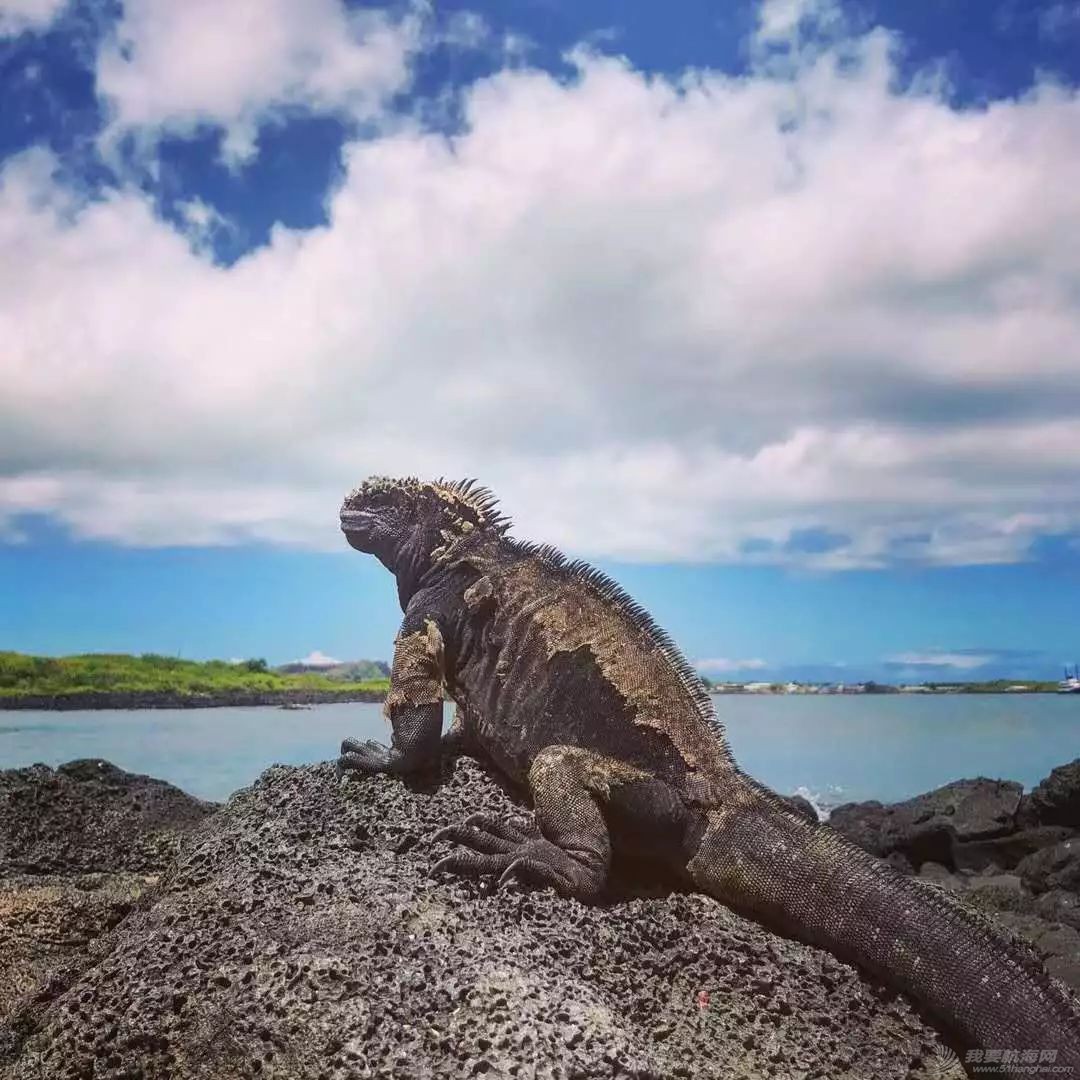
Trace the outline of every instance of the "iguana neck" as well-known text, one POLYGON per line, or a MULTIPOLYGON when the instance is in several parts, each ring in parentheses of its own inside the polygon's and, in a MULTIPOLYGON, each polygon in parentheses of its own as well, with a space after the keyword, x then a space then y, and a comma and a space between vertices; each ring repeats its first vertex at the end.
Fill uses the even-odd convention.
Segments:
POLYGON ((432 563, 430 549, 430 545, 424 542, 422 536, 412 533, 400 540, 381 546, 372 552, 378 559, 395 577, 400 607, 405 611, 412 597, 418 590, 431 568, 432 563))
POLYGON ((400 603, 403 611, 417 591, 436 585, 450 573, 466 564, 471 568, 473 576, 484 571, 499 549, 500 538, 477 530, 458 533, 441 531, 439 543, 433 545, 421 535, 415 535, 396 545, 384 555, 376 552, 377 557, 395 575, 400 603))
POLYGON ((449 560, 436 551, 431 541, 422 534, 414 533, 396 543, 373 553, 395 577, 400 606, 405 612, 412 597, 422 589, 431 587, 446 574, 449 560))

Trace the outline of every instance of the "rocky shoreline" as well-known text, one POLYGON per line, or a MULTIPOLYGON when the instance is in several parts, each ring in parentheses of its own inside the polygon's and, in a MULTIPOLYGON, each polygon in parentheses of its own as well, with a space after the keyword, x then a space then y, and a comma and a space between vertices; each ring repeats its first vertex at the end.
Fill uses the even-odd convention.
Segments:
MULTIPOLYGON (((430 877, 430 864, 448 848, 432 839, 439 828, 478 810, 512 811, 510 796, 474 762, 448 762, 439 783, 411 785, 385 777, 341 784, 332 766, 274 767, 220 808, 189 798, 171 786, 94 761, 0 773, 0 988, 0 1077, 126 1078, 433 1076, 822 1078, 841 1080, 960 1076, 946 1043, 906 1000, 820 950, 772 934, 711 900, 658 886, 642 892, 620 877, 607 903, 589 906, 516 887, 491 895, 475 882, 430 877)), ((850 804, 833 812, 833 824, 903 870, 933 879, 1033 942, 1052 974, 1080 987, 1079 898, 1080 760, 1055 772, 1027 796, 1014 783, 965 780, 897 805, 850 804)))
POLYGON ((904 873, 915 874, 960 893, 966 901, 990 913, 1016 935, 1030 941, 1042 958, 1048 971, 1080 991, 1080 765, 1080 759, 1056 768, 1027 795, 1016 782, 978 778, 958 781, 899 803, 887 805, 874 801, 836 806, 828 820, 832 827, 904 873))
POLYGON ((192 694, 166 691, 119 691, 52 694, 0 695, 0 710, 48 710, 63 711, 109 709, 180 709, 249 706, 296 706, 343 702, 382 702, 386 694, 374 691, 286 689, 273 691, 233 690, 202 694, 192 694))

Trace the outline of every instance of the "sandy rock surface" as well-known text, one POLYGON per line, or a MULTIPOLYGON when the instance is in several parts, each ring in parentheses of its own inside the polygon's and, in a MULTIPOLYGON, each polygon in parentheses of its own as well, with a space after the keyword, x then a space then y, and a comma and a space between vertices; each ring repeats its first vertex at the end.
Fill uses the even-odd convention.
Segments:
POLYGON ((337 1078, 366 1076, 673 1077, 896 1078, 939 1075, 946 1049, 906 1002, 821 951, 771 935, 704 896, 617 894, 605 905, 587 907, 545 891, 510 890, 488 896, 477 882, 431 878, 429 866, 447 847, 429 840, 438 828, 478 810, 512 811, 510 799, 475 764, 463 760, 448 765, 441 786, 413 789, 389 777, 340 784, 332 765, 271 769, 188 836, 178 863, 115 928, 94 941, 83 967, 62 973, 0 1020, 0 1075, 10 1077, 178 1078, 242 1077, 337 1078))

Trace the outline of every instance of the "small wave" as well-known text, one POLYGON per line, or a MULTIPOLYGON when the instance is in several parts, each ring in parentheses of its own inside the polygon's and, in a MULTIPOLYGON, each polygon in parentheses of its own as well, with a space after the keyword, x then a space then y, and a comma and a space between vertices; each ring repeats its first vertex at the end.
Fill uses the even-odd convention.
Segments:
POLYGON ((793 794, 806 799, 811 805, 817 814, 819 821, 827 821, 833 809, 844 801, 844 788, 834 785, 830 785, 823 791, 818 791, 802 785, 794 790, 793 794))

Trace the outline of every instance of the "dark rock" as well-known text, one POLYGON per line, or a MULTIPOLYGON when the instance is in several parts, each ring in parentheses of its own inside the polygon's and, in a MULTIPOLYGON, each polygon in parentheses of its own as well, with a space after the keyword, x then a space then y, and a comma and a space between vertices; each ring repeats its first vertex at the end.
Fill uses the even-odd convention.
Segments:
POLYGON ((964 902, 985 912, 999 913, 1010 912, 1028 915, 1036 914, 1034 899, 1024 887, 1020 879, 1014 875, 990 875, 972 878, 962 897, 964 902))
POLYGON ((1051 847, 1040 850, 1022 860, 1017 867, 1017 872, 1032 892, 1039 893, 1052 889, 1062 889, 1074 892, 1080 891, 1080 838, 1075 837, 1060 842, 1051 847))
POLYGON ((1002 889, 1012 892, 1024 892, 1024 886, 1021 878, 1014 874, 986 874, 968 879, 968 888, 973 889, 1002 889))
MULTIPOLYGON (((1044 957, 1044 965, 1049 973, 1068 985, 1075 991, 1080 992, 1080 936, 1073 937, 1069 944, 1060 946, 1062 952, 1049 952, 1044 957)), ((1075 936, 1078 932, 1070 928, 1062 928, 1062 932, 1067 929, 1075 936)))
POLYGON ((1021 799, 1015 817, 1015 825, 1016 829, 1021 831, 1040 826, 1035 810, 1032 806, 1030 794, 1024 794, 1021 799))
POLYGON ((59 874, 125 871, 150 873, 164 869, 173 859, 181 835, 217 809, 217 805, 193 798, 164 781, 125 772, 110 763, 94 758, 70 762, 54 770, 42 764, 0 772, 0 876, 19 874, 59 874))
POLYGON ((1053 769, 1050 774, 1033 789, 1029 797, 1031 811, 1038 822, 1080 828, 1080 757, 1071 762, 1053 769))
POLYGON ((795 794, 782 797, 791 806, 793 810, 808 821, 816 823, 820 819, 817 811, 813 805, 808 799, 800 795, 795 794))
POLYGON ((841 804, 833 808, 829 816, 828 824, 860 847, 876 855, 883 857, 888 854, 882 835, 882 830, 887 817, 887 807, 876 799, 863 802, 841 804))
POLYGON ((842 805, 833 810, 829 819, 829 824, 860 846, 882 857, 896 851, 903 853, 917 869, 926 860, 952 866, 953 845, 1004 835, 1012 830, 1022 791, 1022 786, 1014 782, 979 778, 958 781, 905 801, 888 805, 875 801, 842 805))
POLYGON ((885 862, 898 872, 909 876, 914 874, 915 870, 910 860, 902 853, 898 851, 894 851, 885 856, 883 861, 885 862))
POLYGON ((836 807, 829 823, 856 843, 900 869, 915 867, 923 877, 955 891, 963 902, 988 914, 1031 945, 1052 973, 1080 990, 1080 837, 1075 836, 1075 797, 1080 761, 1056 769, 1028 796, 1021 797, 1019 785, 981 779, 960 781, 894 806, 873 802, 836 807))
POLYGON ((1023 858, 1045 847, 1049 847, 1069 837, 1072 831, 1062 826, 1034 826, 1011 834, 991 839, 955 843, 952 849, 952 860, 957 869, 968 870, 982 870, 992 867, 1002 870, 1014 869, 1023 858))
POLYGON ((332 765, 271 769, 204 824, 154 894, 99 943, 92 965, 35 1000, 31 993, 0 1027, 0 1066, 12 1080, 83 1077, 278 1077, 342 1079, 355 1076, 716 1077, 907 1077, 911 1062, 947 1051, 906 1002, 822 951, 771 934, 700 895, 613 896, 607 904, 588 906, 517 886, 491 895, 478 883, 430 876, 431 862, 449 849, 431 839, 437 830, 476 811, 513 811, 505 792, 469 761, 450 763, 438 788, 415 789, 388 777, 340 784, 332 765))
POLYGON ((1049 972, 1076 990, 1080 990, 1080 932, 1071 927, 1057 923, 1049 923, 1026 910, 1014 911, 1002 911, 995 915, 995 920, 1016 936, 1030 945, 1049 972))
POLYGON ((159 780, 129 774, 102 760, 80 760, 52 769, 39 765, 23 769, 0 771, 0 961, 0 1016, 12 1008, 21 996, 64 980, 64 971, 77 971, 85 964, 100 936, 118 924, 174 858, 183 835, 215 810, 214 804, 204 803, 159 780))
POLYGON ((1039 916, 1048 921, 1059 922, 1080 930, 1080 894, 1060 889, 1051 889, 1038 896, 1034 902, 1034 909, 1039 916))
POLYGON ((919 869, 918 876, 951 891, 958 891, 967 887, 967 880, 953 873, 946 867, 938 863, 927 861, 919 869))

